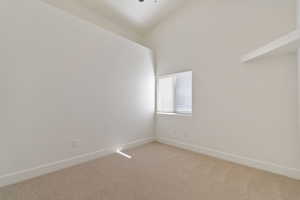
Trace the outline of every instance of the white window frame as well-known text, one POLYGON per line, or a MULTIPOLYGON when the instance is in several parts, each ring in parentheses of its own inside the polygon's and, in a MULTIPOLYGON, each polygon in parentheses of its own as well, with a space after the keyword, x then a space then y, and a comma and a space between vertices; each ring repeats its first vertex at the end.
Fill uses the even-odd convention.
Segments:
MULTIPOLYGON (((157 76, 156 79, 156 114, 158 115, 162 115, 179 116, 192 116, 193 112, 193 110, 192 108, 192 113, 180 113, 176 112, 176 78, 174 78, 173 83, 173 91, 174 97, 173 97, 175 102, 173 106, 174 106, 173 111, 174 112, 159 112, 158 110, 158 106, 159 92, 158 94, 159 88, 159 79, 164 78, 172 77, 176 77, 177 74, 179 74, 187 72, 194 72, 191 70, 184 70, 186 71, 182 71, 168 74, 162 75, 157 76)), ((193 98, 193 86, 192 88, 192 100, 193 98)), ((193 80, 193 75, 192 77, 192 82, 193 80)), ((193 104, 192 107, 193 108, 193 104)))

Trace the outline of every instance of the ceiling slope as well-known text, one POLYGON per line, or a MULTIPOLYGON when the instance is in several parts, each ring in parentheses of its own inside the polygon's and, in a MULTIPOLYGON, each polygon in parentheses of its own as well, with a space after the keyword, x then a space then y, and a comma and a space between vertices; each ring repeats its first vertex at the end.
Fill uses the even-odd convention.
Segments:
POLYGON ((41 0, 51 4, 55 4, 56 7, 60 7, 68 10, 72 12, 76 9, 75 15, 76 13, 80 17, 87 18, 86 15, 94 15, 94 20, 98 17, 99 19, 104 18, 115 25, 124 29, 127 29, 139 35, 143 35, 148 32, 152 30, 155 26, 165 19, 171 13, 179 8, 183 6, 183 4, 189 2, 186 0, 157 0, 157 2, 154 0, 146 0, 143 2, 139 2, 139 0, 41 0), (89 13, 86 12, 87 9, 89 13))

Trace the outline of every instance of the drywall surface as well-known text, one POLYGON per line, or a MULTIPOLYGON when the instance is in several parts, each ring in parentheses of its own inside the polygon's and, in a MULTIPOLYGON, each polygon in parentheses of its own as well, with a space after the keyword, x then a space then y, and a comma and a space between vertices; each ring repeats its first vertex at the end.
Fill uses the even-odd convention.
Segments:
POLYGON ((41 0, 63 10, 81 18, 97 25, 110 31, 114 33, 122 36, 128 39, 136 42, 142 44, 143 40, 139 33, 138 33, 127 27, 118 25, 113 23, 109 20, 103 17, 97 13, 99 11, 86 7, 81 1, 67 0, 41 0))
POLYGON ((124 144, 153 137, 154 99, 154 73, 151 54, 150 50, 113 34, 53 7, 38 0, 21 1, 17 0, 5 0, 0 2, 0 21, 1 25, 0 50, 0 144, 0 180, 5 175, 66 159, 76 156, 108 148, 119 147, 124 144))
POLYGON ((160 75, 192 69, 193 73, 193 117, 162 115, 157 116, 156 129, 158 137, 174 141, 202 149, 213 151, 217 154, 223 153, 235 157, 237 162, 245 163, 239 158, 243 158, 254 162, 251 166, 257 166, 256 160, 270 168, 278 166, 282 170, 290 171, 290 175, 296 173, 300 176, 300 157, 299 144, 300 138, 297 129, 297 63, 296 54, 278 57, 269 57, 246 64, 240 63, 241 55, 295 29, 296 23, 296 1, 263 1, 259 0, 243 1, 231 0, 225 1, 205 0, 203 1, 194 1, 161 24, 148 36, 147 42, 153 49, 156 55, 157 69, 157 74, 160 75))

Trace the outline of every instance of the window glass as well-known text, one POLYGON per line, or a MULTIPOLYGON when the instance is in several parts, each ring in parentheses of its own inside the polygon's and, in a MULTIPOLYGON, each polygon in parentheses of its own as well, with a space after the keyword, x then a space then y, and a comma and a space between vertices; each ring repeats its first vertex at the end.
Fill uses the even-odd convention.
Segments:
POLYGON ((161 78, 159 79, 158 84, 158 111, 161 112, 172 113, 175 111, 174 108, 174 94, 175 96, 174 89, 174 77, 172 76, 167 76, 169 77, 161 78))
POLYGON ((176 75, 176 89, 175 87, 176 94, 175 98, 176 102, 175 105, 176 113, 192 113, 192 72, 183 72, 185 73, 180 73, 176 75))
POLYGON ((173 113, 192 114, 192 70, 187 72, 178 73, 165 76, 158 78, 157 97, 157 111, 164 113, 173 113))

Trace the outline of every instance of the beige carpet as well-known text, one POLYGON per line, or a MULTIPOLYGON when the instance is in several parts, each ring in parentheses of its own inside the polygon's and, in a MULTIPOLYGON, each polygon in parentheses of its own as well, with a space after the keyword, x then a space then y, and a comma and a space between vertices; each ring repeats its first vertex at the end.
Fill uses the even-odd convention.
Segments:
POLYGON ((30 180, 22 183, 2 188, 0 188, 0 200, 300 200, 300 181, 295 180, 216 159, 186 151, 158 143, 151 143, 138 148, 127 151, 127 153, 133 156, 131 160, 116 154, 109 156, 84 164, 30 180))

